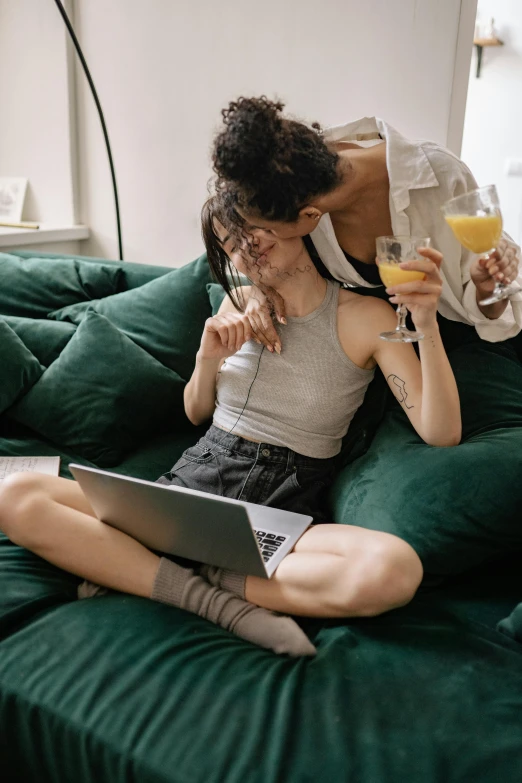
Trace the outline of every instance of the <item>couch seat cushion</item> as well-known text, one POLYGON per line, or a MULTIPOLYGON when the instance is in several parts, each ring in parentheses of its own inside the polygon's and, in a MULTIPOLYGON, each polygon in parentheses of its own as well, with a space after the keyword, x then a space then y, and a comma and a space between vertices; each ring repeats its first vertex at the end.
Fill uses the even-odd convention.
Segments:
POLYGON ((356 781, 360 783, 445 783, 515 781, 521 780, 520 715, 522 708, 522 656, 515 643, 492 630, 453 617, 426 595, 404 609, 369 621, 316 623, 313 637, 319 651, 315 659, 291 660, 257 648, 193 615, 143 599, 117 594, 97 599, 71 603, 75 583, 35 559, 33 565, 0 547, 0 583, 6 562, 11 562, 1 604, 26 607, 16 627, 0 643, 0 707, 3 719, 0 746, 3 773, 9 781, 48 783, 56 780, 80 783, 187 783, 265 783, 269 781, 356 781), (30 606, 34 612, 32 623, 27 616, 30 606))

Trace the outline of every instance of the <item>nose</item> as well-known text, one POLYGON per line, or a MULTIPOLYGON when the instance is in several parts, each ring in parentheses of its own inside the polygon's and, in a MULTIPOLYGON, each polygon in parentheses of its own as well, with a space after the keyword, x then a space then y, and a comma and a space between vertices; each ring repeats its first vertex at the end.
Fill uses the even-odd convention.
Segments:
POLYGON ((242 250, 247 250, 252 248, 256 248, 259 244, 259 238, 253 232, 243 233, 240 246, 242 250))
POLYGON ((261 228, 252 229, 252 234, 257 237, 258 240, 265 239, 270 239, 277 235, 275 231, 271 229, 261 228))
POLYGON ((243 233, 241 244, 242 249, 245 250, 249 248, 257 248, 260 243, 260 231, 262 234, 262 230, 258 229, 253 229, 243 233))

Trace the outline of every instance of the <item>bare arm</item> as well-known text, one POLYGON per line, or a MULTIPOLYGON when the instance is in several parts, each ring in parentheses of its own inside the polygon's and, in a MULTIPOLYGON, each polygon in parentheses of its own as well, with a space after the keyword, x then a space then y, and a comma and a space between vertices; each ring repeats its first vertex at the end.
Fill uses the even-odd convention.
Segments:
POLYGON ((184 405, 187 416, 192 423, 196 425, 200 424, 211 418, 215 409, 217 376, 223 361, 237 352, 246 341, 250 340, 253 336, 249 321, 247 316, 237 311, 229 298, 225 297, 216 316, 207 319, 201 341, 200 348, 196 356, 196 365, 191 378, 184 389, 184 405))
MULTIPOLYGON (((442 342, 437 324, 430 328, 423 327, 424 339, 419 344, 420 362, 410 344, 393 343, 380 340, 375 349, 374 356, 384 375, 392 392, 403 408, 418 434, 427 443, 434 446, 451 446, 459 443, 461 436, 461 419, 459 398, 455 379, 442 342)), ((372 321, 377 332, 390 330, 395 327, 396 321, 394 312, 387 307, 388 312, 382 312, 372 321)))
POLYGON ((388 342, 379 339, 379 332, 393 330, 396 325, 396 315, 387 303, 370 297, 359 305, 362 311, 359 321, 368 340, 364 355, 357 357, 362 366, 366 366, 365 362, 370 356, 379 365, 395 397, 400 403, 418 434, 431 446, 450 446, 458 444, 461 437, 461 418, 459 396, 454 376, 441 340, 436 317, 438 303, 442 287, 439 271, 442 255, 431 248, 421 251, 427 260, 408 262, 404 267, 425 272, 426 279, 396 286, 386 290, 392 295, 391 302, 406 304, 412 315, 416 328, 424 333, 424 340, 419 342, 420 362, 411 344, 388 342))
MULTIPOLYGON (((405 304, 411 313, 415 326, 426 335, 419 344, 420 364, 412 348, 408 345, 379 342, 374 355, 396 397, 401 403, 417 432, 428 444, 436 446, 449 446, 459 444, 462 430, 460 404, 456 382, 440 336, 436 315, 442 288, 442 280, 439 272, 443 256, 435 249, 425 249, 420 251, 426 260, 411 261, 400 265, 406 269, 424 271, 425 279, 399 285, 387 289, 393 304, 405 304), (399 350, 409 346, 409 351, 399 350), (408 395, 410 385, 412 394, 408 395)), ((390 322, 390 314, 387 310, 386 321, 390 322)))

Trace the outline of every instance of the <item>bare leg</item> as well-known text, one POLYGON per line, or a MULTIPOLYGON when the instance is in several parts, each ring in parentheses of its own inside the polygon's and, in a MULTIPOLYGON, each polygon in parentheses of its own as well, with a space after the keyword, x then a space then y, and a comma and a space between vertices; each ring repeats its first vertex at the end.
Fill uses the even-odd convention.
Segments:
POLYGON ((249 575, 246 580, 245 597, 254 604, 277 611, 299 615, 325 617, 368 616, 376 615, 408 603, 415 593, 421 581, 423 572, 420 560, 411 546, 396 536, 353 526, 331 524, 312 527, 299 540, 293 552, 284 559, 270 581, 249 575))
POLYGON ((57 566, 85 579, 116 590, 150 598, 160 558, 131 537, 97 519, 77 483, 70 480, 36 474, 19 474, 4 482, 0 496, 0 528, 14 543, 27 548, 57 566))
POLYGON ((156 555, 131 537, 97 519, 78 486, 74 482, 36 474, 17 474, 4 482, 0 492, 0 529, 15 543, 28 549, 57 566, 92 582, 116 590, 162 601, 195 613, 254 643, 277 652, 293 655, 315 655, 315 649, 299 626, 291 618, 276 616, 271 612, 207 582, 201 575, 156 555))

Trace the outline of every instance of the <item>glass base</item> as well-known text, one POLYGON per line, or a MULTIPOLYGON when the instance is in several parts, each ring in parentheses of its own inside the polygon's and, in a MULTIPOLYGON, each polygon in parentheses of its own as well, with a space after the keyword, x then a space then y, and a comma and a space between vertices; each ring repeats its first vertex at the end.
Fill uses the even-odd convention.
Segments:
POLYGON ((420 332, 401 328, 388 332, 380 333, 379 337, 385 341, 410 343, 419 341, 424 339, 424 334, 420 332))
POLYGON ((493 291, 491 295, 485 299, 480 301, 479 304, 485 306, 493 304, 504 300, 516 293, 522 290, 519 285, 515 283, 512 283, 508 285, 500 285, 493 291))

